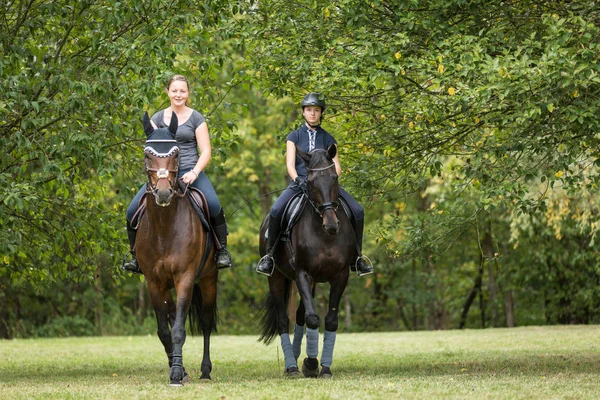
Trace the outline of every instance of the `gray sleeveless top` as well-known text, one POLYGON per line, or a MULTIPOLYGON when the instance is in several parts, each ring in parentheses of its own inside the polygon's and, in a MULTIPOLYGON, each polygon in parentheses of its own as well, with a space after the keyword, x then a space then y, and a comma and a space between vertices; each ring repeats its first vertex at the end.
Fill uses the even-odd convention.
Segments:
MULTIPOLYGON (((201 113, 193 109, 191 115, 185 123, 179 125, 176 134, 176 138, 180 151, 180 170, 188 170, 193 168, 199 160, 199 153, 198 146, 195 134, 196 129, 206 120, 201 113)), ((152 115, 151 119, 157 127, 169 127, 164 121, 164 109, 152 115)))

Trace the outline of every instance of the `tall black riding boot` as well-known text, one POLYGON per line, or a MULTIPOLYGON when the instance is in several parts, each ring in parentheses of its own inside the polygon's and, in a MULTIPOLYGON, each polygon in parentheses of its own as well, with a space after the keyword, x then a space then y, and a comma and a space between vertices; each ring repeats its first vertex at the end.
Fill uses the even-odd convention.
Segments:
POLYGON ((230 254, 227 249, 227 240, 228 230, 226 221, 223 209, 221 208, 220 212, 215 218, 211 218, 211 223, 213 227, 215 233, 220 245, 220 249, 216 251, 215 258, 215 262, 218 269, 223 269, 232 267, 232 260, 230 254))
POLYGON ((130 246, 130 252, 132 256, 131 260, 127 263, 123 262, 122 268, 123 270, 135 273, 142 273, 139 267, 138 263, 134 249, 136 238, 137 230, 132 227, 129 221, 127 221, 126 225, 128 238, 130 246))
POLYGON ((356 220, 355 225, 355 229, 357 248, 357 258, 354 264, 351 265, 351 271, 356 272, 360 276, 368 275, 374 272, 374 270, 368 258, 362 255, 362 244, 364 225, 364 220, 356 220))
POLYGON ((274 270, 274 262, 273 255, 275 251, 280 234, 281 228, 281 218, 275 218, 269 215, 268 228, 267 249, 267 254, 260 259, 258 265, 257 263, 256 271, 267 276, 271 276, 274 270))

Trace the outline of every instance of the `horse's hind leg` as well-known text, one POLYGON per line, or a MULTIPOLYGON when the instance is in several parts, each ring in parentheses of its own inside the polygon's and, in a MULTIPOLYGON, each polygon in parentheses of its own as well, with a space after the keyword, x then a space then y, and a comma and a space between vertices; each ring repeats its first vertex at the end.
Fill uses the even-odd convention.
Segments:
POLYGON ((301 299, 296 312, 296 323, 294 329, 294 336, 292 344, 293 348, 294 356, 297 361, 301 353, 301 347, 304 334, 305 322, 305 311, 303 303, 301 299))
POLYGON ((280 337, 280 344, 283 352, 285 367, 285 373, 287 377, 299 377, 299 372, 298 367, 291 341, 289 335, 289 318, 287 314, 287 307, 288 299, 285 297, 290 295, 291 285, 291 281, 289 281, 276 269, 273 274, 269 279, 269 284, 273 307, 272 311, 274 314, 277 327, 277 332, 280 337))
POLYGON ((200 379, 211 379, 210 374, 212 370, 212 363, 210 357, 210 339, 212 331, 216 331, 216 323, 217 305, 216 301, 217 293, 217 273, 215 272, 214 276, 207 277, 202 279, 199 284, 202 296, 202 327, 204 343, 203 350, 203 357, 201 367, 201 371, 202 373, 200 379))

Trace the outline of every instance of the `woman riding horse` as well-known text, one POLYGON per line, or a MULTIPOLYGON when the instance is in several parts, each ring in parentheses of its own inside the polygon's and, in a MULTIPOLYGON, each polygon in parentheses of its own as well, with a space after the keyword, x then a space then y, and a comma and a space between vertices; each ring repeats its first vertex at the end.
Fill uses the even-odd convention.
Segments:
MULTIPOLYGON (((280 237, 281 222, 287 203, 297 194, 302 192, 306 187, 307 170, 303 160, 297 154, 296 148, 306 152, 310 152, 315 149, 327 149, 338 144, 336 139, 320 126, 322 115, 325 109, 325 101, 319 93, 310 92, 304 97, 301 104, 302 112, 305 122, 300 128, 290 133, 287 138, 286 157, 287 172, 291 180, 288 186, 275 202, 270 213, 268 232, 267 254, 257 264, 256 271, 267 276, 271 276, 274 269, 274 261, 273 257, 280 237)), ((352 220, 357 242, 356 257, 355 262, 351 265, 351 269, 357 272, 360 277, 373 272, 373 267, 367 262, 368 258, 362 256, 362 245, 364 222, 364 209, 352 196, 341 187, 339 187, 339 195, 344 199, 351 209, 353 214, 352 220)), ((336 173, 340 176, 342 171, 337 153, 333 159, 336 173)))
MULTIPOLYGON (((202 114, 186 105, 190 92, 188 79, 181 75, 173 75, 169 81, 166 90, 170 100, 170 106, 154 114, 151 119, 152 127, 157 128, 167 128, 174 114, 177 118, 179 124, 176 135, 177 143, 180 149, 180 168, 178 177, 184 183, 200 190, 205 196, 209 206, 211 224, 221 246, 214 257, 218 269, 232 267, 232 259, 226 247, 228 231, 224 213, 215 190, 204 171, 211 157, 211 145, 206 121, 202 114)), ((127 230, 132 260, 123 265, 123 269, 136 273, 141 273, 134 248, 137 230, 133 227, 131 223, 140 201, 146 191, 145 183, 130 204, 127 211, 127 230)))

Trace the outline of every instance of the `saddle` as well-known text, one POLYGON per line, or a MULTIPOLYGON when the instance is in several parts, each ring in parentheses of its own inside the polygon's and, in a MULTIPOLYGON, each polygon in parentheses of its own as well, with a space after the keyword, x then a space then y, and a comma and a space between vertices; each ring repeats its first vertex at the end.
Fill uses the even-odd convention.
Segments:
MULTIPOLYGON (((303 193, 298 193, 291 198, 286 205, 281 222, 281 232, 279 241, 286 242, 290 240, 293 228, 298 221, 307 203, 307 196, 303 193)), ((341 196, 339 202, 350 220, 354 220, 353 214, 349 206, 341 196)), ((265 238, 268 239, 268 227, 265 233, 265 238)))
MULTIPOLYGON (((183 182, 179 182, 181 190, 186 193, 186 197, 190 202, 200 221, 204 228, 213 235, 214 242, 218 250, 221 247, 219 242, 216 238, 214 231, 208 222, 210 219, 210 214, 207 200, 201 191, 193 187, 188 186, 187 191, 183 182)), ((148 195, 144 194, 139 203, 138 207, 131 220, 131 225, 133 229, 137 229, 139 225, 140 220, 146 209, 148 195)))

